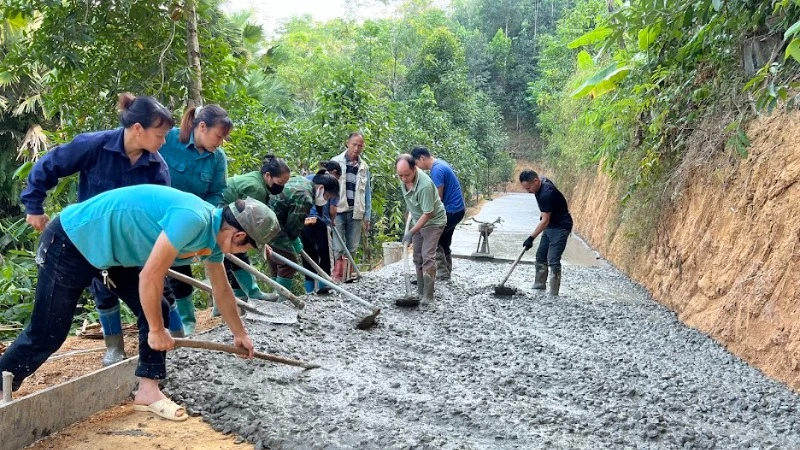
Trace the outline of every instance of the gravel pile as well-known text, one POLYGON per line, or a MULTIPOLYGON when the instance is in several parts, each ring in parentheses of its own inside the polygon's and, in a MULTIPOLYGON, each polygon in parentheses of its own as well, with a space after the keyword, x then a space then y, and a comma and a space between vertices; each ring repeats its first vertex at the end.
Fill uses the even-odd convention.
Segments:
MULTIPOLYGON (((523 289, 513 298, 495 298, 493 288, 509 265, 455 259, 453 281, 438 283, 436 303, 407 311, 394 307, 393 300, 405 294, 400 262, 367 274, 362 281, 345 287, 383 308, 378 327, 363 332, 352 328, 368 311, 340 296, 310 297, 297 325, 281 325, 247 322, 248 329, 258 350, 322 364, 324 368, 309 371, 257 361, 245 361, 229 355, 181 349, 171 354, 166 392, 219 431, 233 433, 261 448, 409 448, 480 449, 503 448, 545 449, 562 448, 680 448, 771 449, 800 448, 799 396, 730 354, 705 335, 682 325, 673 313, 653 301, 646 292, 612 267, 563 267, 562 297, 554 299, 530 288, 534 266, 519 266, 506 285, 523 289)), ((227 328, 205 334, 201 338, 231 343, 227 328)))

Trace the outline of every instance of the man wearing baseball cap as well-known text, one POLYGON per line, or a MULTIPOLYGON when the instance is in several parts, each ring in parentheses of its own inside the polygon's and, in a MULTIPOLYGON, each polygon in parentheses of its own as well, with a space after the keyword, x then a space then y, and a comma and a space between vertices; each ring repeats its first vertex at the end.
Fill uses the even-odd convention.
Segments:
POLYGON ((250 198, 216 209, 198 197, 166 186, 140 185, 108 191, 83 202, 69 206, 42 232, 36 256, 38 275, 33 313, 29 324, 0 358, 0 370, 14 373, 13 390, 18 389, 24 379, 41 366, 66 340, 79 297, 95 276, 100 276, 108 287, 123 300, 138 317, 140 359, 136 371, 140 386, 134 400, 136 410, 149 411, 170 420, 181 421, 188 417, 184 408, 169 400, 159 389, 157 381, 166 377, 166 351, 174 348, 174 341, 167 328, 169 318, 167 301, 163 298, 164 281, 169 267, 203 261, 221 314, 234 336, 234 344, 249 351, 249 358, 253 357, 253 345, 239 316, 222 261, 224 253, 241 253, 255 246, 269 254, 267 243, 279 233, 280 227, 274 214, 266 205, 250 198))

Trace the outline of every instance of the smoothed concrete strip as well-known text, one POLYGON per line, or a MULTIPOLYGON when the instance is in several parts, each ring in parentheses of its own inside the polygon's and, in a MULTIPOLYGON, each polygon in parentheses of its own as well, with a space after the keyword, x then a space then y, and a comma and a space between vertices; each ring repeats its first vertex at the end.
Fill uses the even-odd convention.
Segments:
POLYGON ((0 450, 20 449, 50 434, 88 417, 93 414, 125 401, 135 387, 137 380, 134 374, 138 361, 137 356, 72 380, 15 400, 9 403, 0 404, 0 450))

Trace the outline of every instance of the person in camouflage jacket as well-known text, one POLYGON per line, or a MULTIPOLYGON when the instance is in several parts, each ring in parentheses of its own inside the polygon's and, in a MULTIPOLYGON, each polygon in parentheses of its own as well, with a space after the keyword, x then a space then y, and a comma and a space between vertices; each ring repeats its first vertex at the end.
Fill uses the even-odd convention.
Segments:
MULTIPOLYGON (((284 160, 273 155, 267 155, 262 164, 261 170, 259 170, 228 178, 226 187, 222 194, 224 205, 239 199, 250 197, 268 205, 271 196, 279 196, 290 178, 290 169, 284 160)), ((252 299, 275 301, 279 298, 276 294, 268 294, 261 291, 252 275, 231 263, 226 258, 225 266, 229 281, 234 291, 235 296, 244 300, 252 299)), ((248 264, 249 260, 246 254, 236 254, 236 256, 248 264)), ((217 315, 216 308, 211 313, 217 315)))

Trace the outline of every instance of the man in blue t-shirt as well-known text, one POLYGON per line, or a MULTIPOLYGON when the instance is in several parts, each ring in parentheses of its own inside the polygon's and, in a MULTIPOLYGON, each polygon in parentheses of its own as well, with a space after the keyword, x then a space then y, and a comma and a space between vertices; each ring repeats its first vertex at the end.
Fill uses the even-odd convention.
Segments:
POLYGON ((561 258, 564 251, 573 226, 573 221, 568 209, 567 201, 551 180, 539 176, 534 170, 524 170, 519 177, 520 184, 527 192, 535 195, 541 214, 540 222, 523 244, 523 247, 527 250, 531 248, 537 236, 542 235, 536 255, 536 264, 535 282, 532 289, 545 289, 549 268, 551 272, 549 295, 558 296, 561 280, 561 258))
POLYGON ((48 224, 41 236, 36 256, 38 275, 33 312, 29 324, 0 358, 0 371, 11 371, 14 376, 12 387, 14 391, 63 344, 69 332, 73 314, 82 291, 91 284, 93 278, 100 277, 109 289, 126 303, 138 317, 139 339, 139 360, 136 372, 140 385, 134 400, 135 410, 148 411, 170 420, 181 421, 188 419, 185 409, 167 398, 158 388, 158 381, 166 376, 166 351, 174 348, 174 341, 166 327, 169 323, 168 304, 162 295, 168 268, 204 260, 215 300, 234 337, 234 344, 247 350, 253 358, 253 345, 237 312, 236 303, 223 266, 223 253, 240 253, 257 246, 268 254, 270 248, 266 245, 280 230, 275 214, 265 205, 253 199, 238 200, 222 208, 215 208, 198 197, 166 186, 141 185, 111 190, 65 208, 59 216, 48 224))
POLYGON ((437 264, 437 278, 443 280, 450 279, 452 268, 451 243, 455 228, 465 215, 465 205, 460 183, 452 167, 445 161, 433 157, 428 149, 424 147, 415 147, 411 153, 417 166, 421 169, 430 171, 430 177, 436 186, 438 194, 444 205, 447 217, 447 222, 440 238, 436 256, 437 264))

